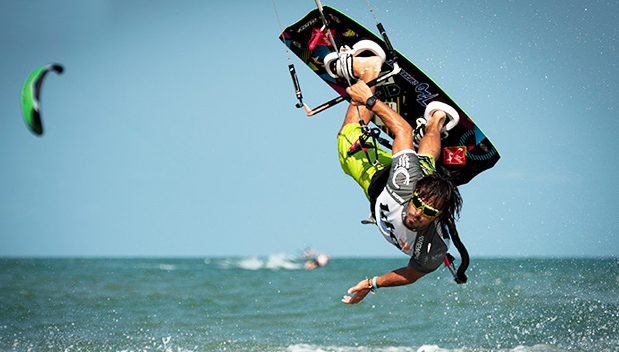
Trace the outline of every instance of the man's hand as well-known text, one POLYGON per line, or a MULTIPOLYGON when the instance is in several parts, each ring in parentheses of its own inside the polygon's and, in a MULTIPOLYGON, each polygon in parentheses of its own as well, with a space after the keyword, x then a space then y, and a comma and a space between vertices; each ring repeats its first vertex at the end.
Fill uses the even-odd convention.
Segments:
POLYGON ((351 98, 351 105, 360 105, 364 106, 368 98, 369 98, 373 95, 372 90, 368 87, 366 83, 361 81, 352 86, 347 88, 346 91, 351 98))
POLYGON ((345 295, 341 301, 347 304, 356 304, 363 300, 367 295, 370 291, 367 279, 359 282, 356 286, 352 287, 348 290, 348 294, 355 294, 352 296, 345 295))

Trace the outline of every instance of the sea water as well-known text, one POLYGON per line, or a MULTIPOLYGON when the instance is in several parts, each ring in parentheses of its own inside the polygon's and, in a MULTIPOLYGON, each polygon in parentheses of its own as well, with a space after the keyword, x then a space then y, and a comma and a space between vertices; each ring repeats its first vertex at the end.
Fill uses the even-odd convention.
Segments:
POLYGON ((265 258, 147 259, 0 259, 0 351, 280 351, 303 352, 318 351, 461 352, 484 351, 538 352, 553 351, 619 351, 619 259, 471 259, 468 284, 456 285, 448 270, 442 268, 409 286, 381 289, 357 305, 345 305, 340 301, 346 290, 364 278, 382 274, 407 264, 406 258, 377 259, 373 258, 332 259, 327 266, 310 271, 304 270, 302 261, 282 254, 265 258))

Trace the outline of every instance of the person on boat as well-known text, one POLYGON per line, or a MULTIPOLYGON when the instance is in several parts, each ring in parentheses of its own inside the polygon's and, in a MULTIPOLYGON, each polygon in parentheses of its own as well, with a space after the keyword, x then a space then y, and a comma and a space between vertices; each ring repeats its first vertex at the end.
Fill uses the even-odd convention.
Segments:
POLYGON ((303 253, 303 258, 307 260, 304 264, 304 268, 307 270, 311 270, 319 267, 326 266, 331 258, 330 256, 315 250, 305 250, 303 253))

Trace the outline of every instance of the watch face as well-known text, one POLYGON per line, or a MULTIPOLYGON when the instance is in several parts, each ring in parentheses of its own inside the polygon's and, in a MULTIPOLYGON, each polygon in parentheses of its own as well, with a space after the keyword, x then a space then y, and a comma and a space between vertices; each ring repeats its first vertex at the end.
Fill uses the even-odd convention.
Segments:
POLYGON ((366 102, 366 106, 368 109, 372 109, 376 102, 376 98, 375 96, 371 96, 366 102))

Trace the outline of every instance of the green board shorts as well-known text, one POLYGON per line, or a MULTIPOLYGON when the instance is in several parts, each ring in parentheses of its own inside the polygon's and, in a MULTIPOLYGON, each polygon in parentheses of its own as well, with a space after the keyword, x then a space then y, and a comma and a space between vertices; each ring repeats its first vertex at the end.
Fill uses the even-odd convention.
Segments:
MULTIPOLYGON (((369 148, 367 157, 365 152, 358 152, 351 156, 347 154, 350 149, 359 139, 362 134, 361 126, 357 123, 351 123, 344 126, 338 135, 338 151, 340 163, 343 171, 354 179, 362 187, 367 198, 370 199, 368 191, 372 178, 376 172, 390 165, 392 154, 382 150, 378 145, 377 149, 369 148), (377 159, 380 164, 375 168, 372 163, 377 159)), ((430 174, 435 172, 435 163, 433 157, 426 155, 417 155, 424 174, 430 174)))

